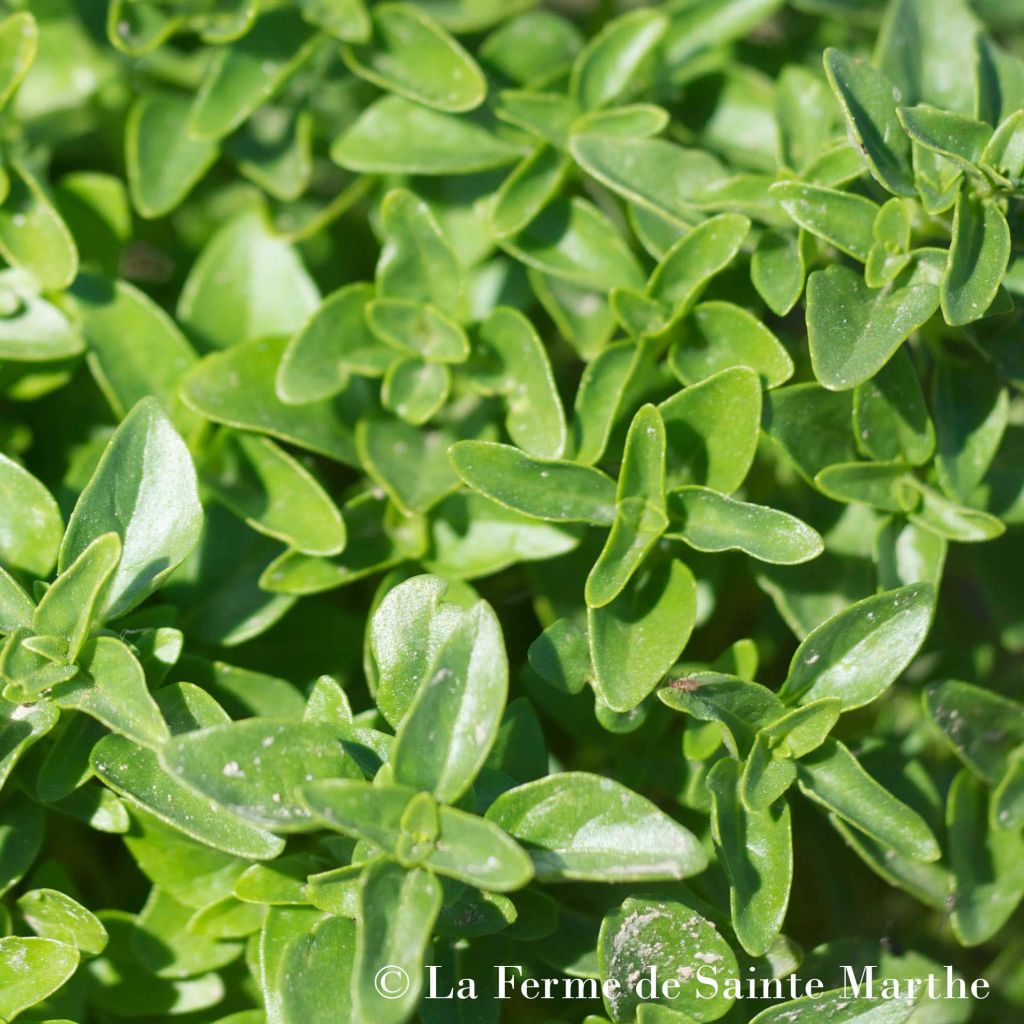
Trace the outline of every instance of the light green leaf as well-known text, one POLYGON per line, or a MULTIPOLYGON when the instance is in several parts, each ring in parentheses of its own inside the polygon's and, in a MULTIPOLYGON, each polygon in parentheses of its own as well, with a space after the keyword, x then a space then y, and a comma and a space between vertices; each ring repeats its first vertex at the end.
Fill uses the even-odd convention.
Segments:
POLYGON ((99 275, 79 274, 70 292, 89 348, 88 361, 90 368, 116 415, 123 418, 136 403, 150 395, 158 398, 180 428, 186 433, 195 427, 195 417, 180 405, 178 395, 181 378, 196 362, 196 354, 173 319, 144 293, 125 281, 113 281, 99 275))
POLYGON ((100 608, 106 587, 116 569, 122 554, 120 535, 112 532, 97 537, 83 551, 57 578, 42 597, 33 614, 32 629, 37 636, 59 637, 67 642, 66 661, 75 662, 100 608))
POLYGON ((874 244, 873 226, 880 208, 869 200, 855 194, 797 182, 782 182, 772 187, 771 192, 798 225, 863 263, 867 260, 874 244))
POLYGON ((571 97, 585 110, 607 106, 630 92, 668 26, 668 21, 661 12, 649 9, 638 9, 624 14, 605 24, 604 28, 587 44, 574 63, 569 88, 571 97))
POLYGON ((502 306, 494 310, 480 327, 476 354, 481 363, 474 368, 474 381, 488 392, 503 395, 507 406, 506 429, 514 443, 528 454, 539 459, 558 459, 563 453, 567 439, 564 413, 546 349, 529 320, 516 310, 502 306))
POLYGON ((345 525, 340 512, 323 488, 304 466, 271 440, 234 431, 222 431, 216 446, 212 446, 202 473, 203 483, 221 502, 255 529, 282 541, 297 551, 315 555, 338 554, 346 544, 345 525))
POLYGON ((777 564, 797 564, 817 557, 824 549, 824 543, 817 531, 792 515, 769 507, 743 502, 705 487, 686 486, 671 491, 668 496, 669 526, 667 536, 681 540, 700 551, 711 552, 738 550, 760 560, 777 564))
POLYGON ((708 858, 695 836, 644 798, 611 779, 583 772, 564 772, 521 785, 499 796, 487 811, 486 819, 500 826, 527 849, 533 861, 538 881, 640 882, 686 878, 703 870, 708 858))
POLYGON ((275 335, 290 335, 303 326, 319 304, 319 292, 292 247, 270 233, 260 210, 250 210, 235 217, 214 234, 190 270, 178 303, 177 318, 194 339, 206 349, 221 348, 275 335))
POLYGON ((898 119, 896 88, 884 73, 863 62, 853 60, 835 48, 828 48, 824 55, 825 72, 870 172, 882 186, 895 195, 914 197, 916 193, 910 165, 911 144, 898 119))
POLYGON ((599 209, 578 196, 569 200, 559 200, 548 205, 533 222, 514 236, 499 240, 502 248, 514 257, 544 273, 606 292, 617 286, 642 288, 643 274, 636 259, 611 222, 599 209))
POLYGON ((768 388, 784 383, 794 374, 792 358, 772 331, 744 308, 725 301, 712 301, 697 305, 688 319, 683 322, 678 339, 674 341, 669 356, 670 366, 679 379, 688 384, 699 382, 725 369, 744 366, 757 371, 768 388))
POLYGON ((441 363, 429 362, 417 356, 409 356, 395 361, 385 375, 381 395, 382 405, 408 423, 419 426, 425 423, 438 412, 448 399, 452 382, 451 373, 447 366, 441 363))
POLYGON ((927 409, 919 380, 911 356, 902 346, 894 355, 873 377, 857 386, 854 395, 854 431, 858 445, 866 454, 879 461, 903 460, 911 465, 921 465, 929 461, 935 449, 935 431, 927 409))
POLYGON ((598 941, 598 959, 603 980, 616 979, 616 987, 605 994, 605 1005, 614 1022, 634 1021, 642 1002, 637 983, 654 969, 659 977, 677 980, 679 987, 655 992, 655 1002, 682 1015, 676 1019, 710 1021, 724 1016, 734 999, 725 993, 726 981, 739 975, 735 954, 712 923, 684 901, 637 896, 629 898, 604 916, 598 941), (698 970, 702 965, 706 976, 715 978, 719 985, 719 992, 706 991, 698 976, 698 970))
POLYGON ((80 652, 78 676, 53 688, 51 695, 58 707, 79 710, 91 716, 112 730, 144 746, 158 747, 165 742, 170 733, 156 703, 148 691, 142 667, 126 645, 114 637, 100 636, 85 643, 80 652))
MULTIPOLYGON (((0 789, 4 786, 23 754, 57 724, 59 714, 54 706, 47 702, 24 705, 14 704, 0 698, 0 789)), ((2 861, 2 849, 0 849, 0 861, 2 861)))
POLYGON ((912 510, 917 502, 918 494, 909 483, 910 478, 906 465, 900 462, 881 463, 863 462, 835 464, 824 469, 815 476, 815 483, 821 492, 838 501, 863 503, 884 511, 900 513, 912 510))
POLYGON ((47 489, 27 470, 0 452, 0 557, 7 565, 24 570, 35 576, 46 577, 54 565, 63 530, 63 522, 57 503, 47 489))
POLYGON ((949 791, 946 822, 953 879, 951 924, 958 939, 965 946, 976 946, 994 936, 1012 915, 1024 894, 1024 842, 1019 829, 1001 829, 990 826, 989 802, 992 798, 988 789, 965 769, 956 776, 949 791))
POLYGON ((19 270, 0 271, 0 300, 3 304, 3 314, 0 318, 0 358, 14 362, 39 363, 67 359, 83 352, 85 345, 81 334, 62 311, 39 295, 39 286, 31 275, 19 270))
POLYGON ((683 563, 674 560, 660 562, 634 575, 625 589, 614 601, 604 607, 588 609, 589 640, 595 674, 594 689, 607 705, 616 711, 625 712, 637 707, 649 694, 675 662, 685 647, 696 620, 697 591, 693 575, 683 563))
POLYGON ((657 266, 648 283, 647 295, 672 307, 676 317, 684 316, 692 307, 711 278, 730 264, 739 251, 752 226, 748 218, 735 214, 723 214, 710 218, 687 231, 666 253, 657 266))
POLYGON ((533 518, 558 522, 584 522, 599 526, 611 526, 615 516, 616 484, 600 470, 573 462, 534 459, 512 446, 482 441, 459 441, 448 450, 454 470, 466 484, 495 502, 533 518))
POLYGON ((730 883, 730 902, 732 922, 741 945, 752 957, 766 954, 781 930, 788 905, 793 877, 792 842, 789 805, 784 801, 763 810, 751 810, 744 806, 739 797, 739 770, 735 760, 725 757, 717 762, 706 779, 712 795, 712 825, 717 849, 730 883))
POLYGON ((42 291, 58 291, 70 285, 78 270, 78 252, 68 227, 45 194, 40 184, 27 168, 16 162, 11 164, 7 173, 9 188, 0 206, 0 252, 9 264, 22 270, 34 279, 42 291))
POLYGON ((300 405, 330 398, 344 390, 351 374, 380 377, 394 360, 394 352, 375 338, 366 321, 365 309, 375 294, 374 287, 364 282, 343 287, 326 298, 307 321, 288 341, 276 372, 276 395, 284 403, 300 405))
POLYGON ((939 307, 939 290, 934 261, 929 257, 918 260, 888 285, 878 290, 869 289, 859 274, 850 268, 834 265, 810 275, 807 290, 807 319, 808 339, 815 376, 827 388, 838 391, 851 388, 873 377, 889 360, 908 337, 928 321, 939 307))
POLYGON ((5 105, 17 89, 34 60, 38 49, 39 33, 38 24, 30 12, 25 11, 12 14, 0 23, 0 107, 5 105))
POLYGON ((136 405, 113 434, 90 481, 83 490, 68 523, 57 565, 63 572, 96 537, 112 531, 121 537, 122 555, 107 590, 101 611, 107 620, 125 612, 151 594, 196 545, 202 524, 195 472, 188 451, 155 399, 145 399, 136 405))
POLYGON ((995 299, 1009 262, 1011 249, 1010 230, 1003 212, 994 201, 978 198, 962 186, 954 214, 953 235, 941 288, 942 311, 947 323, 957 327, 982 318, 995 299))
POLYGON ((162 764, 183 783, 262 828, 284 832, 308 830, 312 817, 295 795, 298 787, 317 778, 360 777, 359 771, 345 753, 336 730, 324 723, 278 720, 260 717, 184 733, 169 740, 160 753, 162 764))
POLYGON ((751 280, 760 295, 771 310, 778 316, 784 316, 793 309, 803 292, 807 269, 808 257, 807 253, 809 236, 801 231, 795 238, 787 233, 771 230, 763 233, 758 241, 756 249, 751 259, 751 280))
POLYGON ((904 1024, 916 1011, 916 1000, 903 998, 893 999, 881 995, 853 996, 848 987, 828 992, 820 993, 777 1004, 765 1010, 752 1019, 750 1024, 814 1024, 825 1019, 831 1024, 904 1024))
POLYGON ((653 405, 644 405, 632 420, 626 439, 616 494, 616 515, 605 545, 587 578, 584 592, 588 607, 594 609, 606 606, 620 595, 649 552, 668 526, 665 501, 665 428, 658 410, 653 405))
POLYGON ((958 504, 949 500, 940 493, 911 477, 909 481, 921 494, 921 502, 917 509, 909 515, 911 522, 949 540, 961 543, 980 543, 997 538, 1005 532, 1006 526, 999 518, 985 512, 958 504))
POLYGON ((484 123, 449 113, 431 110, 398 96, 385 96, 365 109, 356 121, 331 146, 331 158, 348 170, 376 174, 389 173, 434 175, 469 174, 511 164, 524 154, 520 147, 493 133, 484 123))
POLYGON ((469 354, 469 342, 464 332, 458 324, 429 305, 406 299, 378 299, 370 302, 366 308, 367 322, 375 337, 399 351, 412 354, 430 362, 458 363, 465 361, 469 354))
POLYGON ((151 93, 136 100, 129 114, 125 131, 125 158, 133 205, 142 216, 148 218, 161 217, 175 209, 202 178, 217 159, 218 147, 215 141, 191 136, 187 129, 191 104, 184 97, 168 93, 151 93))
POLYGON ((481 601, 462 616, 440 643, 425 678, 398 729, 391 760, 394 782, 430 792, 441 802, 454 803, 472 783, 483 764, 496 737, 507 695, 508 669, 500 626, 490 606, 481 601))
POLYGON ((484 101, 487 88, 485 78, 473 58, 426 13, 413 4, 383 3, 374 6, 371 12, 373 37, 366 45, 347 47, 343 52, 346 64, 354 72, 379 87, 441 111, 459 112, 471 110, 484 101))
POLYGON ((379 861, 366 868, 359 887, 359 912, 353 980, 353 1004, 360 1019, 371 1019, 382 1024, 403 1024, 409 1017, 419 998, 422 985, 424 956, 442 901, 441 887, 430 871, 422 869, 406 871, 394 863, 379 861), (381 975, 382 966, 399 969, 393 975, 381 975))
POLYGON ((680 226, 687 226, 699 217, 698 208, 710 183, 723 179, 725 172, 718 160, 704 151, 684 148, 664 140, 596 134, 574 135, 570 141, 570 153, 584 171, 631 202, 680 226))
POLYGON ((325 398, 298 405, 286 404, 278 398, 274 379, 288 341, 281 337, 239 344, 222 353, 213 353, 201 361, 182 381, 182 396, 190 407, 213 421, 241 429, 263 433, 350 465, 358 464, 351 424, 367 399, 360 386, 351 383, 344 396, 355 407, 342 411, 342 402, 325 398))
POLYGON ((97 917, 83 905, 65 893, 51 888, 40 888, 28 891, 18 898, 17 905, 26 922, 38 936, 70 945, 86 956, 96 956, 103 952, 108 940, 107 932, 97 917))
POLYGON ((271 10, 259 18, 245 35, 217 51, 194 98, 187 127, 191 134, 202 139, 219 139, 234 130, 279 90, 293 73, 312 55, 319 40, 317 36, 293 9, 271 10))
POLYGON ((286 947, 277 968, 272 984, 277 989, 282 1024, 327 1024, 352 1012, 352 976, 354 969, 356 941, 356 927, 354 922, 329 915, 314 924, 308 933, 296 936, 286 947))
POLYGON ((0 939, 0 1019, 11 1020, 25 1010, 41 1002, 67 982, 75 972, 79 962, 79 953, 75 947, 49 938, 7 936, 0 939))
POLYGON ((904 670, 920 648, 931 625, 935 592, 929 584, 921 583, 878 594, 856 603, 824 622, 807 636, 795 653, 780 694, 785 701, 805 703, 825 697, 837 697, 842 701, 844 710, 860 707, 881 695, 904 670))
POLYGON ((928 825, 912 808, 894 797, 868 774, 845 746, 830 738, 818 749, 797 762, 798 785, 803 793, 844 820, 899 854, 915 860, 930 862, 938 859, 941 851, 928 825))

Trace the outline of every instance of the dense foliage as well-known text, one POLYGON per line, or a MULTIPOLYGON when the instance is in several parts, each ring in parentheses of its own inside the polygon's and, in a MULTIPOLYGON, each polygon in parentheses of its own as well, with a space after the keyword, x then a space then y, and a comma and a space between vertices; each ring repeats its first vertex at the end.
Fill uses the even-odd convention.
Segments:
POLYGON ((1024 623, 1024 331, 1024 3, 1011 0, 680 0, 632 9, 495 0, 6 0, 0 4, 0 684, 0 1020, 168 1020, 246 1024, 494 1024, 498 1021, 783 1024, 1007 1024, 1024 1008, 1024 709, 1020 703, 1024 623), (871 965, 899 980, 952 968, 993 985, 985 1002, 827 995, 819 1002, 700 997, 699 967, 745 981, 801 974, 839 990, 841 965, 871 965), (602 997, 495 1000, 495 965, 517 965, 527 978, 615 981, 602 997), (428 964, 442 993, 472 978, 477 1000, 422 999, 428 964), (679 984, 645 1003, 634 985, 653 965, 679 984))

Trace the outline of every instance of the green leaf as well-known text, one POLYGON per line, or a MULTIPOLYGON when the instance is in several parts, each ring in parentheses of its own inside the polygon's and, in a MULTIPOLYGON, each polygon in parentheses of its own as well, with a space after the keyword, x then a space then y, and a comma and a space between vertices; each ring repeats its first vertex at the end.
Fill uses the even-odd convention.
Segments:
POLYGON ((985 365, 955 363, 941 360, 936 366, 932 382, 932 403, 937 441, 935 462, 939 483, 950 500, 965 502, 985 476, 1003 439, 1009 412, 1008 392, 999 377, 985 365))
POLYGON ((0 698, 0 789, 5 784, 24 753, 56 725, 59 715, 53 704, 43 702, 27 705, 17 705, 0 698))
POLYGON ((381 221, 386 240, 376 266, 376 281, 381 295, 408 299, 431 304, 451 317, 460 319, 464 300, 463 271, 429 206, 421 199, 405 189, 395 189, 387 194, 381 204, 381 221))
POLYGON ((721 732, 722 740, 733 757, 743 759, 748 756, 759 731, 785 714, 785 708, 775 693, 757 683, 714 672, 698 672, 669 682, 668 686, 658 691, 658 698, 670 708, 692 716, 699 721, 717 723, 721 732))
POLYGON ((642 72, 652 52, 664 34, 669 23, 664 15, 655 10, 641 9, 626 13, 611 21, 593 38, 578 56, 573 66, 569 88, 571 97, 585 110, 606 106, 627 95, 642 72))
POLYGON ((884 288, 872 291, 851 268, 835 266, 810 274, 807 291, 807 326, 812 365, 817 379, 830 390, 845 390, 869 380, 888 362, 906 339, 930 319, 939 307, 939 290, 934 260, 922 257, 884 288))
POLYGON ((520 147, 493 133, 485 123, 453 114, 432 110, 397 96, 385 96, 365 109, 356 121, 331 146, 331 159, 347 169, 364 173, 388 173, 432 175, 469 174, 511 164, 524 154, 520 147))
POLYGON ((432 929, 442 903, 441 886, 429 871, 422 869, 406 871, 394 863, 379 861, 366 868, 359 887, 359 912, 353 980, 353 1004, 360 1019, 372 1019, 383 1024, 401 1024, 408 1019, 420 996, 424 958, 432 929), (388 968, 397 970, 387 975, 388 968))
POLYGON ((815 477, 815 484, 823 494, 838 501, 863 503, 884 511, 899 513, 912 510, 917 502, 917 493, 909 483, 910 479, 906 465, 900 462, 884 463, 855 462, 835 464, 824 469, 815 477))
POLYGON ((913 141, 970 170, 975 170, 993 133, 990 126, 965 115, 927 105, 900 107, 897 112, 903 127, 913 141))
POLYGON ((312 24, 346 42, 364 43, 371 35, 371 25, 368 13, 362 0, 300 0, 300 9, 303 17, 312 24))
POLYGON ((722 179, 725 173, 717 159, 703 151, 684 148, 663 140, 595 134, 573 135, 570 141, 570 153, 584 171, 629 201, 680 226, 689 225, 698 215, 698 207, 710 182, 722 179))
POLYGON ((76 660, 98 613, 106 587, 117 567, 123 551, 118 533, 107 533, 96 538, 84 550, 57 578, 42 597, 33 614, 32 627, 37 636, 61 637, 67 642, 66 660, 71 663, 76 660))
POLYGON ((1006 527, 1000 519, 985 512, 960 505, 947 499, 943 495, 913 478, 908 480, 921 494, 921 504, 909 517, 912 522, 946 539, 962 543, 980 543, 997 538, 1005 532, 1006 527))
POLYGON ((665 501, 665 426, 655 406, 647 405, 639 410, 631 423, 626 439, 616 494, 616 515, 605 545, 587 578, 584 592, 588 607, 594 609, 606 606, 619 596, 668 525, 665 501))
POLYGON ((495 198, 491 213, 491 224, 496 235, 503 236, 514 234, 530 223, 559 191, 568 169, 566 158, 559 150, 542 142, 517 165, 505 180, 495 198))
POLYGON ((955 209, 952 241, 941 286, 942 311, 947 323, 957 326, 969 323, 983 317, 995 299, 1009 262, 1011 246, 1010 230, 1003 212, 995 202, 978 198, 962 186, 955 209))
POLYGON ((739 252, 750 231, 750 219, 736 214, 720 214, 691 228, 665 253, 648 282, 647 295, 672 307, 676 317, 684 316, 692 307, 711 278, 727 267, 739 252))
POLYGON ((157 705, 148 691, 142 667, 127 646, 119 640, 109 636, 100 636, 85 643, 79 655, 80 672, 77 677, 54 686, 51 697, 59 707, 77 709, 91 716, 112 730, 144 746, 158 747, 168 738, 168 729, 157 705))
POLYGON ((0 558, 8 565, 41 577, 47 576, 55 563, 63 529, 62 517, 56 502, 44 485, 23 467, 5 455, 0 454, 0 558))
POLYGON ((187 124, 189 133, 201 139, 219 139, 234 130, 279 90, 293 73, 311 56, 318 41, 317 36, 295 11, 283 9, 269 12, 258 19, 250 31, 232 43, 219 49, 208 68, 193 102, 187 124))
POLYGON ((1007 774, 1015 750, 1024 743, 1024 720, 1021 716, 1021 705, 987 689, 958 681, 947 681, 927 687, 924 696, 924 709, 953 751, 973 772, 992 787, 997 786, 1007 774))
POLYGON ((965 946, 976 946, 994 936, 1008 920, 1024 895, 1024 846, 1019 829, 1001 829, 990 826, 989 802, 992 798, 985 786, 965 770, 956 775, 949 792, 946 821, 953 879, 951 924, 959 941, 965 946))
POLYGON ((483 441, 459 441, 448 450, 454 470, 466 484, 495 502, 534 518, 551 521, 590 523, 597 526, 611 526, 615 516, 615 484, 609 477, 595 468, 568 461, 534 459, 512 446, 483 441))
POLYGON ((319 304, 319 292, 292 247, 270 233, 260 210, 250 210, 235 217, 214 234, 190 270, 178 302, 177 318, 194 339, 205 349, 222 348, 274 335, 290 335, 301 327, 319 304))
POLYGON ((521 785, 499 796, 487 811, 486 819, 500 826, 525 847, 533 861, 538 881, 570 881, 639 882, 686 878, 705 869, 707 856, 695 837, 644 798, 611 779, 583 772, 564 772, 521 785))
POLYGON ((867 261, 874 243, 873 227, 880 207, 869 200, 855 194, 797 182, 781 182, 772 187, 771 192, 794 221, 801 227, 863 263, 867 261))
POLYGON ((112 531, 121 537, 122 555, 103 600, 102 615, 108 619, 124 613, 152 593, 197 543, 202 522, 195 472, 187 449, 154 398, 139 401, 113 434, 93 475, 83 491, 70 518, 59 554, 58 569, 63 572, 96 537, 112 531))
POLYGON ((0 24, 0 107, 6 104, 17 89, 36 56, 38 47, 39 31, 38 24, 30 12, 17 12, 4 19, 0 24))
POLYGON ((293 405, 302 405, 330 398, 344 390, 351 374, 380 377, 395 359, 394 352, 378 340, 370 330, 365 315, 366 306, 375 295, 374 287, 363 282, 345 286, 328 296, 305 323, 289 340, 276 370, 276 395, 283 402, 293 405))
POLYGON ((538 675, 555 688, 571 694, 580 693, 593 676, 587 633, 568 619, 558 619, 545 629, 541 635, 530 645, 528 652, 529 665, 538 675))
POLYGON ((0 317, 0 358, 15 362, 42 363, 74 357, 84 351, 85 345, 81 334, 61 310, 40 296, 39 287, 33 277, 19 270, 0 271, 0 298, 3 304, 3 313, 0 317))
POLYGON ((474 368, 474 380, 477 385, 504 397, 508 411, 505 426, 513 442, 528 454, 540 459, 557 459, 563 454, 567 440, 565 418, 547 352, 529 319, 508 307, 497 307, 480 327, 477 343, 477 356, 481 364, 474 368))
POLYGON ((896 89, 884 73, 862 62, 853 60, 835 48, 828 48, 823 56, 826 74, 869 171, 881 185, 894 195, 912 197, 916 194, 910 165, 911 145, 898 119, 896 89))
MULTIPOLYGON (((916 1001, 912 999, 895 999, 880 995, 856 996, 851 995, 851 985, 840 989, 806 996, 769 1007, 751 1020, 751 1024, 811 1024, 815 1021, 825 1019, 831 1024, 904 1024, 916 1010, 916 1001)), ((876 988, 880 987, 876 978, 876 988)))
POLYGON ((187 434, 195 428, 195 417, 181 406, 178 396, 181 378, 196 362, 196 354, 173 319, 143 292, 124 281, 112 281, 99 275, 79 274, 70 293, 89 348, 87 359, 90 369, 116 415, 122 419, 136 403, 149 396, 157 397, 182 431, 187 434))
POLYGON ((430 17, 416 6, 399 3, 385 3, 374 6, 371 11, 373 38, 367 45, 347 47, 343 52, 346 64, 354 72, 379 87, 441 111, 459 112, 473 109, 483 102, 487 87, 482 73, 472 57, 430 17))
POLYGON ((79 962, 79 954, 75 947, 49 938, 7 936, 0 939, 0 1019, 11 1020, 25 1010, 41 1002, 67 982, 75 972, 79 962))
POLYGON ((881 462, 902 459, 911 465, 923 465, 929 461, 935 449, 935 430, 929 415, 914 364, 907 350, 901 347, 894 355, 873 377, 857 386, 854 395, 854 430, 858 445, 871 457, 881 462))
MULTIPOLYGON (((95 745, 91 757, 93 768, 102 780, 131 804, 137 819, 135 808, 140 808, 171 828, 180 837, 181 833, 205 845, 198 849, 213 849, 240 857, 259 859, 275 857, 284 849, 284 841, 240 817, 224 806, 212 811, 207 797, 185 785, 163 768, 154 752, 117 736, 108 736, 95 745)), ((234 880, 232 876, 225 892, 218 895, 227 895, 234 880)))
POLYGON ((738 550, 760 560, 777 564, 797 564, 817 557, 824 549, 824 543, 817 531, 792 515, 769 507, 743 502, 708 488, 696 486, 684 486, 668 493, 669 528, 666 536, 681 540, 699 551, 712 552, 738 550))
POLYGON ((345 525, 340 512, 323 488, 304 466, 271 440, 233 431, 223 431, 202 472, 203 483, 220 501, 255 529, 282 541, 300 552, 316 555, 338 554, 344 548, 346 541, 345 525))
POLYGON ((410 356, 394 361, 385 376, 381 396, 382 405, 410 424, 422 425, 432 418, 447 401, 451 386, 451 373, 446 365, 427 361, 417 356, 410 356))
POLYGON ((395 782, 432 792, 439 801, 453 803, 469 788, 485 760, 495 739, 506 699, 508 669, 500 627, 490 606, 481 601, 463 614, 440 643, 427 674, 398 729, 391 762, 395 782))
POLYGON ((42 291, 57 291, 69 286, 78 271, 78 252, 68 227, 45 194, 40 184, 27 168, 16 162, 11 164, 8 172, 9 188, 0 206, 0 252, 8 263, 30 275, 42 291))
POLYGON ((820 625, 807 636, 794 654, 787 677, 779 694, 787 701, 805 703, 825 697, 836 697, 843 701, 843 710, 851 710, 871 702, 881 695, 904 670, 919 650, 931 625, 935 593, 930 584, 922 583, 875 595, 850 606, 820 625))
POLYGON ((758 293, 775 315, 784 316, 793 309, 803 292, 807 268, 807 252, 810 236, 800 231, 796 237, 777 231, 766 231, 759 238, 756 249, 751 259, 751 280, 758 293))
POLYGON ((284 832, 307 830, 312 818, 295 795, 298 786, 318 778, 359 777, 359 771, 347 756, 333 727, 320 723, 277 720, 262 717, 184 733, 169 740, 160 752, 161 762, 179 781, 262 828, 284 832))
POLYGON ((599 608, 588 608, 588 624, 591 655, 595 671, 594 688, 603 701, 614 711, 627 712, 638 706, 650 693, 675 662, 685 647, 696 620, 697 591, 693 573, 680 561, 662 561, 634 575, 622 593, 609 604, 599 608))
POLYGON ((281 1021, 287 1024, 325 1024, 351 1012, 352 998, 352 975, 354 968, 356 940, 356 927, 353 921, 329 916, 314 924, 307 934, 301 933, 286 946, 273 980, 280 1003, 281 1021))
POLYGON ((793 878, 792 843, 789 805, 783 800, 773 807, 754 811, 744 806, 739 797, 739 771, 735 760, 724 758, 716 763, 706 779, 712 795, 712 824, 716 845, 730 883, 730 901, 732 922, 741 945, 752 956, 761 956, 768 952, 781 929, 788 905, 793 878))
MULTIPOLYGON (((241 344, 223 353, 212 354, 200 362, 182 383, 183 397, 191 408, 212 420, 237 428, 256 431, 325 455, 338 461, 354 465, 358 463, 349 417, 342 414, 341 404, 324 398, 298 406, 286 404, 278 398, 274 386, 274 377, 286 344, 284 338, 241 344)), ((363 393, 354 385, 346 393, 359 406, 363 404, 363 393)))
POLYGON ((843 744, 831 739, 797 763, 798 784, 802 792, 847 822, 901 855, 926 862, 937 860, 941 851, 927 823, 910 807, 894 797, 871 777, 843 744))
POLYGON ((51 888, 40 888, 28 891, 18 898, 17 905, 25 920, 36 934, 43 938, 56 940, 73 947, 86 956, 96 956, 103 952, 108 940, 107 932, 98 918, 80 903, 65 893, 51 888))
POLYGON ((376 337, 399 351, 412 354, 430 362, 458 363, 465 361, 469 354, 469 341, 459 325, 432 307, 412 300, 398 299, 379 299, 370 302, 366 308, 367 323, 376 337))
POLYGON ((772 331, 744 308, 725 301, 712 301, 697 305, 688 319, 683 322, 678 339, 673 342, 669 357, 670 366, 679 379, 689 384, 701 381, 720 371, 735 367, 748 367, 758 372, 766 386, 770 388, 783 383, 793 375, 794 369, 791 357, 772 331))
POLYGON ((617 986, 605 995, 605 1005, 614 1022, 634 1021, 642 1003, 638 981, 655 969, 659 977, 677 980, 679 987, 654 992, 656 1002, 684 1016, 675 1019, 715 1020, 727 1012, 734 998, 725 994, 727 979, 738 977, 739 970, 734 953, 713 924, 684 901, 632 896, 603 917, 598 943, 598 959, 603 980, 616 979, 617 986), (716 978, 721 989, 711 994, 700 981, 698 970, 702 964, 704 976, 716 978))
POLYGON ((133 205, 143 217, 152 218, 161 217, 175 209, 203 177, 218 158, 218 146, 213 140, 190 136, 187 127, 191 105, 186 98, 167 93, 153 93, 138 98, 130 111, 125 132, 125 158, 133 205))
POLYGON ((617 286, 642 288, 643 274, 636 259, 611 222, 599 209, 582 198, 575 197, 570 200, 559 200, 550 204, 525 228, 514 236, 499 240, 503 249, 514 257, 547 274, 602 291, 608 291, 617 286))

